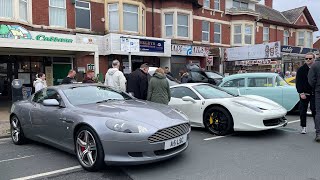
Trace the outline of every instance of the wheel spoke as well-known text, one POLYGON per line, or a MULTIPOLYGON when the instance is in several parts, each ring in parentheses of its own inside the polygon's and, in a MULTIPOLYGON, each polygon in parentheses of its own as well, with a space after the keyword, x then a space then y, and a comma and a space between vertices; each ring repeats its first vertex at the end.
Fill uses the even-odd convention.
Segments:
POLYGON ((86 144, 86 146, 89 142, 89 136, 88 131, 84 131, 84 141, 86 144))
POLYGON ((82 147, 86 147, 87 143, 83 141, 79 138, 77 138, 77 144, 82 147))
POLYGON ((90 150, 87 154, 89 164, 91 167, 94 163, 93 156, 92 158, 92 153, 90 150))
POLYGON ((93 151, 97 150, 96 145, 94 144, 90 144, 89 147, 91 151, 93 151))
POLYGON ((85 151, 84 149, 84 151, 80 153, 80 157, 82 161, 84 161, 84 157, 87 156, 88 150, 87 148, 85 151))
POLYGON ((12 121, 12 125, 14 129, 17 129, 17 124, 18 124, 15 119, 13 120, 12 121))

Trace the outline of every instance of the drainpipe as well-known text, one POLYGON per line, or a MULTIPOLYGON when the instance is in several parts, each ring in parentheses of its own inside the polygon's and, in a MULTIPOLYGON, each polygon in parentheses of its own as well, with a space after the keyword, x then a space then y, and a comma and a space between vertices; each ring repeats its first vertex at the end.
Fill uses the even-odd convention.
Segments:
POLYGON ((155 33, 153 32, 155 31, 154 24, 154 0, 152 0, 152 36, 153 38, 155 33))

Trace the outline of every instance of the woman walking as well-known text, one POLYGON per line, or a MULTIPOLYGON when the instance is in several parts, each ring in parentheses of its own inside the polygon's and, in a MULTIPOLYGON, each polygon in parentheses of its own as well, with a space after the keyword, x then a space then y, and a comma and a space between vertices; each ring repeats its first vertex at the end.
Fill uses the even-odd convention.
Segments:
POLYGON ((169 105, 168 104, 171 98, 171 95, 168 81, 167 81, 165 73, 163 69, 162 68, 158 68, 155 72, 149 83, 148 89, 148 93, 147 100, 153 102, 163 104, 169 105))
POLYGON ((36 79, 33 83, 34 88, 35 86, 35 92, 37 92, 41 90, 42 90, 42 89, 47 87, 46 78, 44 73, 39 73, 36 75, 36 79))

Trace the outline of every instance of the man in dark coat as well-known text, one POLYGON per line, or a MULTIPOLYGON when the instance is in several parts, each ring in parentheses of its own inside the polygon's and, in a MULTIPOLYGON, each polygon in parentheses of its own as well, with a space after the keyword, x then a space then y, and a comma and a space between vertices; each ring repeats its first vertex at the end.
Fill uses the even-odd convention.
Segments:
POLYGON ((69 84, 76 83, 75 77, 76 75, 76 71, 74 70, 70 70, 67 77, 65 77, 61 83, 62 84, 69 84))
POLYGON ((296 76, 296 87, 298 94, 299 92, 300 100, 299 108, 300 114, 300 124, 302 128, 301 132, 302 134, 306 134, 306 125, 307 113, 309 102, 310 104, 310 108, 312 112, 312 115, 315 119, 315 113, 316 115, 315 108, 315 98, 313 89, 308 82, 308 73, 310 68, 314 62, 314 54, 310 53, 305 55, 305 64, 298 69, 296 76))
POLYGON ((142 100, 147 100, 148 84, 148 76, 149 66, 146 64, 142 64, 140 67, 140 69, 138 69, 131 73, 128 77, 128 82, 127 80, 128 85, 127 89, 128 93, 131 93, 135 97, 142 100))
POLYGON ((85 79, 84 77, 82 84, 83 83, 95 83, 95 81, 93 79, 95 75, 94 76, 94 71, 90 70, 89 69, 86 73, 85 79))
POLYGON ((315 122, 316 136, 315 140, 318 142, 320 142, 320 60, 319 57, 311 67, 308 74, 308 81, 312 88, 314 89, 315 93, 315 98, 316 114, 314 122, 315 122))

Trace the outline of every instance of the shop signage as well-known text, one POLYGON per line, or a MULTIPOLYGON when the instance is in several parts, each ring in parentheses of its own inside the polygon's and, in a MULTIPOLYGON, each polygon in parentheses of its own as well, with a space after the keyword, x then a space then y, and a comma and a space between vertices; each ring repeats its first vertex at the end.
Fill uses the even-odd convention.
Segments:
POLYGON ((286 46, 281 46, 281 52, 288 53, 295 53, 299 54, 301 51, 301 47, 286 46))
POLYGON ((155 40, 141 39, 140 40, 140 51, 149 52, 158 52, 163 53, 164 51, 164 41, 155 40))
POLYGON ((41 34, 37 35, 35 38, 35 40, 42 41, 58 42, 71 43, 74 41, 71 39, 57 37, 51 36, 48 37, 48 36, 41 34))
POLYGON ((207 61, 207 66, 213 66, 213 56, 209 56, 208 55, 207 59, 206 63, 207 61))
POLYGON ((310 52, 315 53, 320 51, 317 49, 307 48, 303 48, 301 52, 301 54, 306 54, 310 52))
POLYGON ((121 51, 126 52, 139 52, 140 48, 140 44, 139 39, 130 38, 122 37, 121 36, 120 41, 121 51))
POLYGON ((225 58, 228 61, 248 60, 263 59, 267 59, 271 58, 273 59, 280 58, 280 42, 278 41, 279 42, 274 42, 249 46, 238 47, 234 48, 230 48, 226 49, 225 58))
POLYGON ((208 47, 199 46, 183 45, 173 44, 171 47, 172 56, 173 55, 191 56, 207 57, 208 56, 210 52, 210 48, 208 47))
POLYGON ((261 60, 256 60, 240 61, 235 61, 235 65, 238 66, 245 66, 260 65, 268 65, 272 64, 272 63, 271 59, 259 59, 261 60))
POLYGON ((93 64, 87 64, 87 70, 95 70, 95 65, 93 64))

